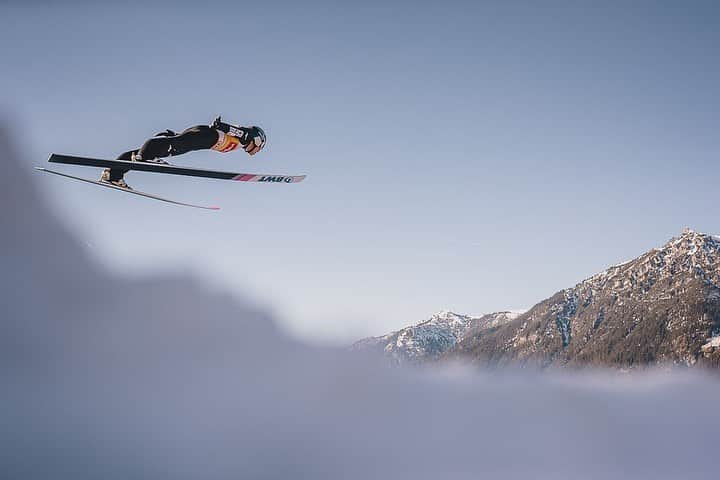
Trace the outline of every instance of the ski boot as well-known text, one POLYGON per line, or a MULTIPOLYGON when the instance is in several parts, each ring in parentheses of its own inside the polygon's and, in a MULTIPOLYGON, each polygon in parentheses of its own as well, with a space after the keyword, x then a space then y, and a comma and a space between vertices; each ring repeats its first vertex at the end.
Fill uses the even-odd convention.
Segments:
POLYGON ((110 169, 106 168, 102 173, 100 180, 100 182, 105 183, 129 190, 133 190, 125 181, 123 177, 121 177, 118 179, 110 179, 110 169))
POLYGON ((147 160, 143 159, 139 153, 133 153, 131 156, 131 161, 136 162, 140 162, 156 164, 161 165, 171 165, 166 161, 160 158, 147 159, 147 160))

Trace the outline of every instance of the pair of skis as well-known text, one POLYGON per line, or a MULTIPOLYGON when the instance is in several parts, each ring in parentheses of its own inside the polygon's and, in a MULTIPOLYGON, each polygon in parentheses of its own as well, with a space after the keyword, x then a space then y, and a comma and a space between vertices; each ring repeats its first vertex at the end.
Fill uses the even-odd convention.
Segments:
MULTIPOLYGON (((297 176, 256 174, 227 172, 177 166, 177 165, 102 159, 65 155, 51 154, 48 161, 54 163, 88 166, 106 168, 117 168, 131 170, 189 176, 247 182, 274 183, 298 183, 305 179, 305 175, 297 176)), ((219 207, 199 205, 176 201, 136 190, 121 187, 107 182, 92 180, 67 174, 41 167, 36 167, 37 170, 80 181, 114 189, 148 198, 178 205, 211 210, 219 210, 219 207)))

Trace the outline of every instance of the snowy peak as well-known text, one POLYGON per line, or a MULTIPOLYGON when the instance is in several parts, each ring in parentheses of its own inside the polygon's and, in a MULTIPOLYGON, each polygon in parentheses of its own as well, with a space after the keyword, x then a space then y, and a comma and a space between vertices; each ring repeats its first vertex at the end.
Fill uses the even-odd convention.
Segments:
POLYGON ((444 310, 434 314, 427 320, 418 324, 419 327, 421 325, 446 327, 454 330, 457 329, 464 329, 465 327, 474 317, 458 314, 448 310, 444 310))
POLYGON ((353 345, 353 350, 382 350, 383 354, 390 359, 393 364, 419 363, 428 360, 437 358, 452 348, 470 329, 477 332, 494 327, 520 315, 509 312, 501 312, 477 317, 459 314, 448 310, 444 310, 433 315, 428 319, 380 337, 374 337, 361 340, 353 345))
POLYGON ((681 261, 685 259, 690 259, 696 264, 701 264, 709 266, 717 265, 718 259, 720 256, 720 237, 699 233, 689 229, 685 229, 680 236, 672 239, 661 248, 650 252, 647 255, 660 257, 670 261, 681 261))
POLYGON ((674 237, 663 246, 652 250, 633 260, 612 267, 584 281, 580 285, 590 286, 594 289, 609 288, 615 291, 623 291, 641 285, 649 288, 653 284, 662 280, 668 280, 677 275, 686 274, 694 278, 698 278, 716 286, 720 285, 720 238, 710 235, 696 232, 686 228, 679 237, 674 237))

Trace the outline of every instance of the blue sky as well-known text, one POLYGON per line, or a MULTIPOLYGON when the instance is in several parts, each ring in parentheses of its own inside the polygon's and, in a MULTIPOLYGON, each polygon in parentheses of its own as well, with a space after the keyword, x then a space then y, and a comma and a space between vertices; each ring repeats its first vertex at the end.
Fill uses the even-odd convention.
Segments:
MULTIPOLYGON (((0 54, 3 60, 1 112, 9 119, 29 166, 42 163, 50 152, 109 157, 138 146, 156 131, 210 122, 218 113, 229 121, 264 126, 270 143, 259 156, 197 152, 175 159, 177 163, 227 170, 310 175, 300 185, 254 185, 133 173, 126 178, 135 188, 186 201, 221 205, 220 214, 179 208, 55 178, 36 176, 56 211, 84 241, 90 253, 111 268, 137 276, 164 270, 193 270, 217 288, 252 297, 274 309, 292 331, 318 341, 344 341, 393 329, 445 308, 468 314, 526 307, 602 269, 662 243, 685 227, 720 234, 718 211, 720 72, 718 60, 720 9, 714 2, 366 2, 343 5, 329 2, 236 2, 223 4, 134 2, 122 6, 87 2, 55 4, 11 2, 0 5, 0 54)), ((63 171, 92 177, 100 173, 93 169, 62 166, 63 171)))

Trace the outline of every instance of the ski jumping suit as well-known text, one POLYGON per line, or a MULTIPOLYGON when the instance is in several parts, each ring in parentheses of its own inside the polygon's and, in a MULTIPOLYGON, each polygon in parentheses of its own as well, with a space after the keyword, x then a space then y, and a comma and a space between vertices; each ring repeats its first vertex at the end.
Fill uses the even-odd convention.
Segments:
MULTIPOLYGON (((171 156, 181 155, 191 151, 211 149, 224 153, 234 150, 241 145, 239 138, 207 125, 199 125, 188 128, 178 135, 169 130, 158 134, 144 143, 139 149, 125 152, 116 159, 130 161, 139 154, 140 158, 144 161, 171 156)), ((112 168, 110 172, 110 181, 122 178, 130 170, 125 168, 112 168)))

